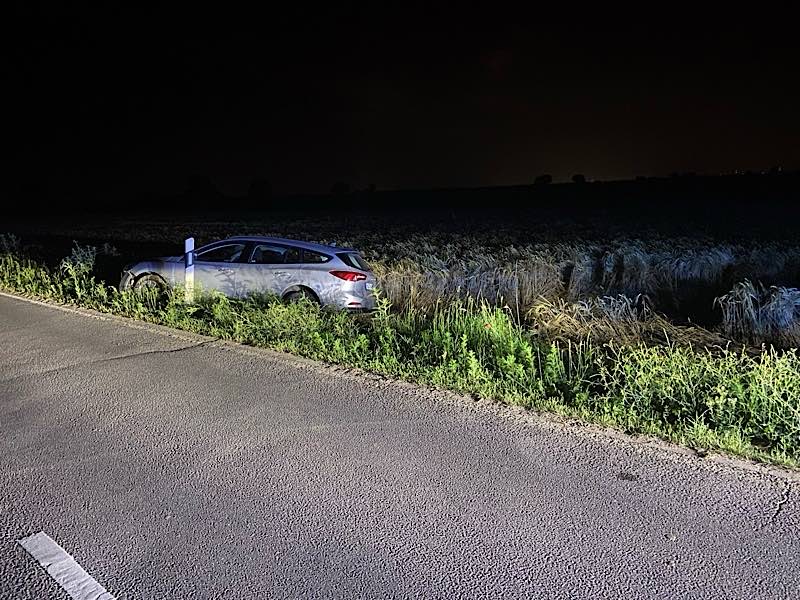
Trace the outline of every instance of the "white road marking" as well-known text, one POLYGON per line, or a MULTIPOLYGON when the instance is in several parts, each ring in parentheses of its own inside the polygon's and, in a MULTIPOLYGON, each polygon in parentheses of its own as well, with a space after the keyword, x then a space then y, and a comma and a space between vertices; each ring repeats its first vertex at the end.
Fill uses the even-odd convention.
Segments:
POLYGON ((69 595, 74 600, 115 600, 113 595, 108 592, 81 567, 64 549, 44 532, 40 532, 20 540, 18 542, 50 575, 69 595))

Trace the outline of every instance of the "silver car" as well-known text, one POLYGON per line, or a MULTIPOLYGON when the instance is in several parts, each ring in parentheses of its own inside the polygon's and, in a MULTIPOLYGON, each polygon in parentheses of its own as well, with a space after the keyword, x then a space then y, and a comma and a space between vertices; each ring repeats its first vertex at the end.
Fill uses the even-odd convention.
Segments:
MULTIPOLYGON (((324 305, 354 310, 375 309, 375 299, 373 295, 376 279, 370 268, 358 252, 350 249, 280 238, 260 237, 233 237, 196 248, 194 255, 194 272, 195 286, 201 293, 216 290, 230 297, 243 297, 253 293, 271 293, 291 302, 304 297, 324 305)), ((165 288, 183 286, 185 281, 185 261, 182 255, 138 262, 125 268, 121 276, 120 290, 153 287, 165 288)))

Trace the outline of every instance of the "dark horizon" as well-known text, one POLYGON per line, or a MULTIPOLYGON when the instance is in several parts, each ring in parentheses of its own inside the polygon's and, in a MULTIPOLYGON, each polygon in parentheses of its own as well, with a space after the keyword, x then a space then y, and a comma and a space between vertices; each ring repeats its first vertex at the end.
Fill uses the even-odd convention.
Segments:
POLYGON ((526 185, 545 172, 564 182, 579 172, 591 180, 615 180, 693 172, 698 175, 800 168, 800 87, 793 72, 797 56, 790 20, 779 13, 737 16, 698 11, 647 18, 629 12, 568 15, 491 13, 487 14, 393 13, 349 7, 335 10, 236 16, 143 14, 113 9, 78 14, 68 9, 22 15, 12 71, 15 108, 13 189, 38 188, 44 198, 71 194, 131 200, 144 193, 167 195, 184 191, 191 176, 206 176, 227 196, 243 196, 254 179, 267 179, 276 194, 326 193, 339 180, 354 189, 398 190, 526 185))

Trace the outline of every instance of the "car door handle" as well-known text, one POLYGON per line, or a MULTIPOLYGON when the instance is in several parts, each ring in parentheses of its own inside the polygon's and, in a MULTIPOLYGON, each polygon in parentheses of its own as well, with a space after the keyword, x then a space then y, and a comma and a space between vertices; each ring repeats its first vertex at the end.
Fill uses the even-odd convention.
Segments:
POLYGON ((287 273, 286 271, 273 271, 273 274, 278 275, 283 275, 287 273))
POLYGON ((217 270, 219 273, 230 274, 234 273, 234 270, 231 268, 226 268, 218 267, 217 270))

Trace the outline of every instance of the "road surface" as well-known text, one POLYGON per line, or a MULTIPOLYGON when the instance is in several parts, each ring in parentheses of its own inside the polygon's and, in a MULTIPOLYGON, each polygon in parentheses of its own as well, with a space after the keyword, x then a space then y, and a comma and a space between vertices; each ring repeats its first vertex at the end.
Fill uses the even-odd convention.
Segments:
POLYGON ((800 598, 800 494, 797 476, 710 459, 439 392, 120 319, 42 305, 2 296, 0 300, 0 598, 68 598, 62 589, 16 541, 43 530, 91 576, 117 598, 800 598))

